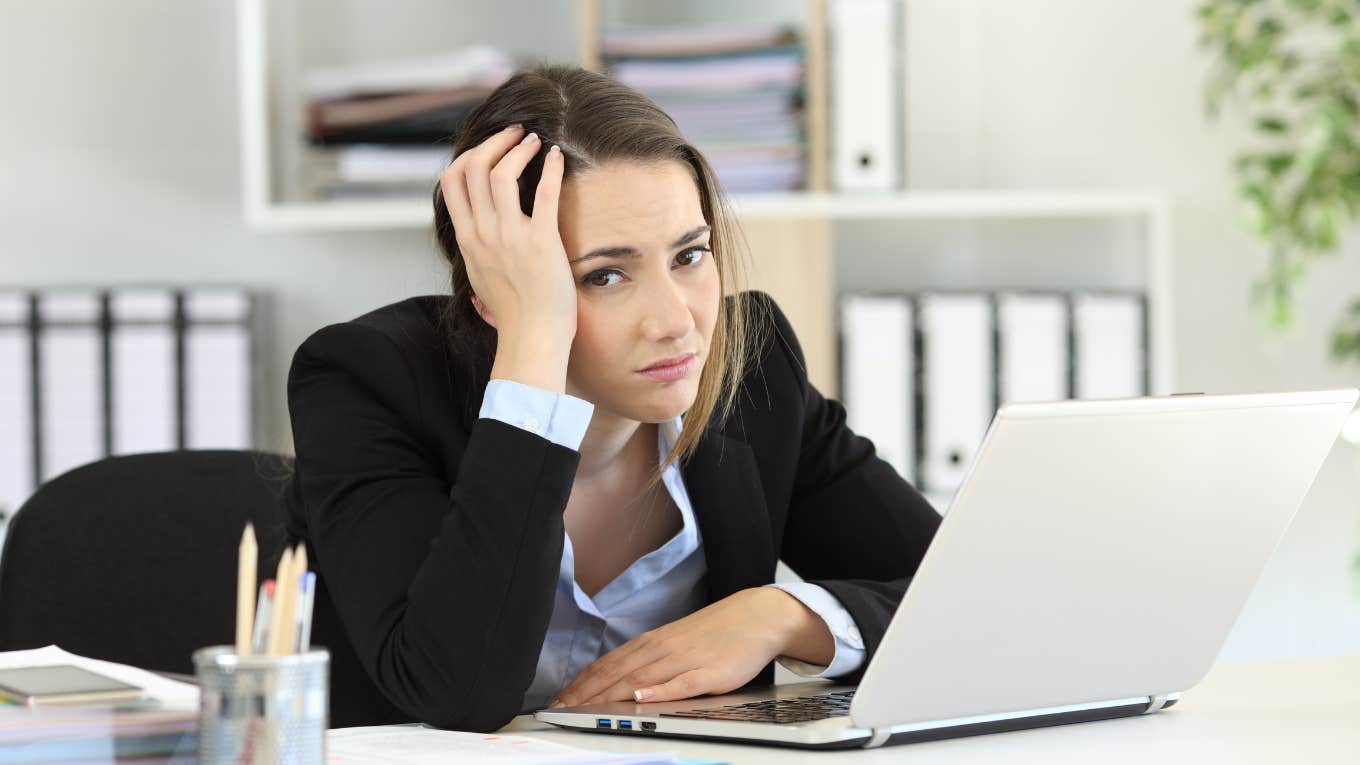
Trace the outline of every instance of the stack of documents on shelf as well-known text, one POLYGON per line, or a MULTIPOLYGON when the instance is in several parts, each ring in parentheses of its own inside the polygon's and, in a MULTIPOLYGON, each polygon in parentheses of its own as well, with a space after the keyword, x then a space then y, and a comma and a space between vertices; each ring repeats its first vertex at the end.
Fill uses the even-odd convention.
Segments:
POLYGON ((414 765, 456 762, 469 764, 492 763, 499 765, 666 765, 688 763, 668 753, 612 753, 579 748, 514 734, 504 735, 441 730, 418 725, 401 725, 333 729, 327 732, 326 748, 328 760, 359 765, 401 764, 414 765))
POLYGON ((0 653, 0 668, 71 664, 144 688, 146 697, 141 701, 120 704, 37 707, 0 703, 0 764, 96 761, 108 762, 135 758, 139 761, 195 763, 196 757, 199 695, 197 686, 168 679, 134 667, 77 656, 54 645, 43 648, 0 653))
POLYGON ((602 59, 613 77, 647 94, 674 119, 686 137, 705 155, 726 192, 778 191, 802 188, 806 172, 806 143, 803 128, 804 48, 795 30, 784 25, 723 26, 621 28, 604 33, 601 43, 602 59))
POLYGON ((509 54, 496 48, 478 45, 438 55, 314 70, 305 73, 303 87, 305 96, 304 121, 307 140, 313 149, 305 161, 307 182, 319 198, 345 197, 420 196, 428 194, 450 154, 450 141, 470 112, 514 72, 515 63, 509 54))

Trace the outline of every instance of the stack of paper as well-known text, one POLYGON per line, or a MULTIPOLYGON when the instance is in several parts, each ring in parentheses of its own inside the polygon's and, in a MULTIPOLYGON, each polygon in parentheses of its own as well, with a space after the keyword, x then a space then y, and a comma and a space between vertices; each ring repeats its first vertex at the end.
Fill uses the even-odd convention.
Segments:
POLYGON ((613 77, 651 96, 675 121, 688 140, 704 153, 727 192, 791 190, 804 186, 806 157, 802 118, 804 51, 795 29, 782 25, 726 26, 640 27, 612 30, 603 35, 601 45, 603 60, 613 77))
POLYGON ((0 702, 0 764, 95 761, 111 761, 132 758, 151 758, 154 762, 196 762, 199 691, 197 686, 170 680, 151 672, 124 665, 90 659, 72 654, 54 645, 44 648, 0 653, 0 669, 69 663, 144 688, 147 701, 113 706, 30 707, 0 702))
POLYGON ((305 74, 303 86, 306 98, 304 121, 308 142, 314 146, 306 161, 307 182, 317 196, 325 198, 427 195, 450 156, 450 141, 469 113, 514 71, 514 62, 506 52, 480 44, 440 55, 312 70, 305 74))

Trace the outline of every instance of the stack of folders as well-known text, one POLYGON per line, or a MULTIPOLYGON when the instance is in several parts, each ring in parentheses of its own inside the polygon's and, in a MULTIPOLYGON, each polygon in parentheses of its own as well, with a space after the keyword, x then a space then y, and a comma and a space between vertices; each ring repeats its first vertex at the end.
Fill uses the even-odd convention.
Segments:
POLYGON ((311 70, 304 75, 304 127, 311 149, 305 159, 305 181, 316 198, 362 198, 427 196, 450 157, 451 140, 470 112, 513 72, 514 63, 508 53, 480 44, 438 55, 311 70))
POLYGON ((1149 392, 1149 360, 1145 296, 1141 293, 1100 291, 1066 292, 1018 292, 893 294, 853 292, 841 294, 839 309, 842 398, 851 430, 870 439, 881 457, 943 509, 960 484, 998 407, 1008 402, 1143 396, 1149 392))
POLYGON ((613 77, 647 94, 674 119, 686 138, 704 153, 726 192, 778 191, 801 188, 805 181, 806 155, 803 128, 804 74, 804 46, 795 30, 785 25, 750 25, 638 27, 606 31, 601 40, 602 60, 613 77))
POLYGON ((0 291, 0 424, 0 517, 12 514, 39 484, 74 467, 111 455, 180 449, 247 449, 253 443, 254 350, 260 298, 239 287, 164 288, 127 287, 109 290, 0 291))
POLYGON ((0 702, 0 765, 15 763, 117 762, 121 761, 196 763, 199 692, 197 686, 168 679, 142 669, 76 656, 54 645, 43 648, 0 653, 0 669, 54 665, 72 665, 143 689, 142 697, 133 701, 99 704, 33 706, 0 702))

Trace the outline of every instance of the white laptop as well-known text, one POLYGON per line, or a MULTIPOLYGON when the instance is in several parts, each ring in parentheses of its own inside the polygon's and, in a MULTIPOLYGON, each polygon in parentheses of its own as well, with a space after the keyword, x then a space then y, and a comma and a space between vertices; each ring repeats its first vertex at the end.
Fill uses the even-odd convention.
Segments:
POLYGON ((1282 537, 1357 401, 1360 390, 1346 389, 1264 394, 1200 395, 1009 404, 999 409, 964 480, 858 687, 814 681, 665 703, 618 702, 538 711, 536 719, 567 728, 631 736, 672 736, 815 748, 867 747, 1154 713, 1167 708, 1208 672, 1269 557, 1282 537))

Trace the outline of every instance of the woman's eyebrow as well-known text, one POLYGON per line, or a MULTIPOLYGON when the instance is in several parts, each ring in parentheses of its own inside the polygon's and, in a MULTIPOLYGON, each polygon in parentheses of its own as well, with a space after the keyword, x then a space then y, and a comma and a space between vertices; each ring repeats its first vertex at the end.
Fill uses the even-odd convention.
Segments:
MULTIPOLYGON (((629 246, 614 246, 610 247, 597 248, 570 262, 574 264, 594 258, 630 258, 637 257, 641 254, 636 248, 629 246)), ((710 225, 702 225, 685 233, 669 246, 673 248, 679 247, 697 238, 711 229, 710 225)))

